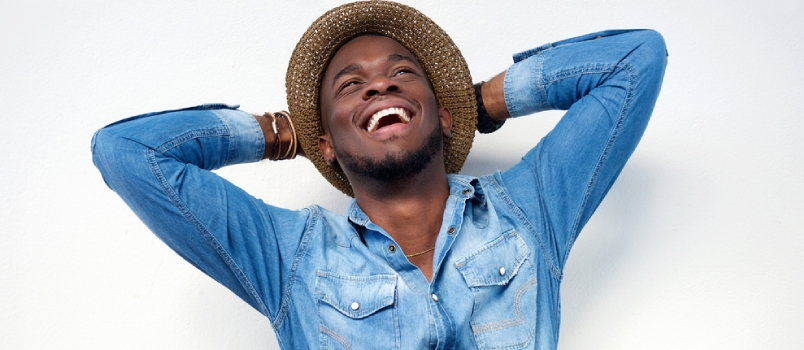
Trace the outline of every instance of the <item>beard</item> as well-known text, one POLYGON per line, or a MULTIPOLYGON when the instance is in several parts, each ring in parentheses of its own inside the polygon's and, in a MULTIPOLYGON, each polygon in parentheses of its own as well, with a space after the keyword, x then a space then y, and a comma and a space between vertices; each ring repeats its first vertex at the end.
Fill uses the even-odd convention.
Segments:
POLYGON ((407 151, 400 154, 387 154, 382 160, 374 160, 363 157, 358 154, 348 154, 344 152, 339 152, 336 146, 335 152, 341 166, 359 175, 376 180, 386 182, 395 182, 419 174, 432 160, 433 156, 442 149, 443 137, 440 123, 428 137, 425 143, 418 148, 414 150, 407 151))

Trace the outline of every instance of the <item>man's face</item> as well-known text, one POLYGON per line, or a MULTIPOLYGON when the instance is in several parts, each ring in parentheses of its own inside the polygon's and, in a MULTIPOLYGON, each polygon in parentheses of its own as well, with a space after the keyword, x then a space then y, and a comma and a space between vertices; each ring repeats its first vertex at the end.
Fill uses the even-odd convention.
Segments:
POLYGON ((320 93, 322 119, 325 133, 319 140, 319 146, 327 162, 338 161, 350 179, 356 174, 379 180, 393 181, 417 174, 434 160, 443 164, 442 136, 450 137, 452 122, 451 115, 446 108, 438 106, 433 91, 423 68, 414 55, 394 40, 380 36, 361 36, 344 45, 335 55, 328 66, 321 84, 320 93))

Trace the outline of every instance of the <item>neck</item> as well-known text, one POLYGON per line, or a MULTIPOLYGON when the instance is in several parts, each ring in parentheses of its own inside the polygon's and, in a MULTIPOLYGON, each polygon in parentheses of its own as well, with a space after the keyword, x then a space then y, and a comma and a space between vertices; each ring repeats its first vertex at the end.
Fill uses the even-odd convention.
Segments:
POLYGON ((391 183, 366 180, 350 181, 353 185, 356 201, 372 222, 383 228, 400 246, 406 255, 414 254, 434 247, 436 239, 442 223, 444 210, 449 193, 449 186, 445 170, 442 163, 432 167, 428 167, 420 173, 408 179, 391 183))

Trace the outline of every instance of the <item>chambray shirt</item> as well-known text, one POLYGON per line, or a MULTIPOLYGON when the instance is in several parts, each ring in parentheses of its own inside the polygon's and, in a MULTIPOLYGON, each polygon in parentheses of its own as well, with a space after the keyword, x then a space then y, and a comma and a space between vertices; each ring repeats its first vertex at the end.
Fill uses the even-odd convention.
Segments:
POLYGON ((142 115, 125 119, 99 130, 92 140, 93 159, 108 186, 117 193, 158 237, 189 262, 224 285, 271 320, 281 346, 286 349, 554 349, 557 345, 560 316, 559 286, 570 247, 622 169, 644 131, 658 95, 667 59, 662 37, 651 30, 601 32, 550 44, 517 55, 505 78, 505 98, 510 114, 515 117, 549 109, 568 110, 557 126, 511 169, 481 177, 449 175, 450 193, 435 247, 433 277, 429 283, 385 230, 374 224, 354 201, 343 216, 314 205, 301 210, 289 210, 269 205, 209 171, 223 166, 260 160, 266 143, 254 117, 231 106, 217 104, 142 115))

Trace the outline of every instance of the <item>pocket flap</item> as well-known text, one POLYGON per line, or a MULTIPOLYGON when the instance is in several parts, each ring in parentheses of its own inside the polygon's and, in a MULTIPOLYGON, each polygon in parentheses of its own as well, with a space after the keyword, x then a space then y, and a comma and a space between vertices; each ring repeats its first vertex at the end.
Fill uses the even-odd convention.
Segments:
POLYGON ((529 254, 529 250, 523 239, 518 236, 515 230, 511 230, 457 261, 455 266, 463 276, 469 288, 474 287, 493 285, 505 285, 516 275, 520 267, 529 254))
POLYGON ((317 292, 319 300, 329 305, 348 317, 358 319, 366 317, 384 308, 394 304, 396 285, 396 275, 386 274, 363 276, 345 276, 335 275, 328 272, 318 272, 317 285, 317 292))

